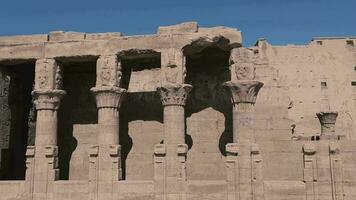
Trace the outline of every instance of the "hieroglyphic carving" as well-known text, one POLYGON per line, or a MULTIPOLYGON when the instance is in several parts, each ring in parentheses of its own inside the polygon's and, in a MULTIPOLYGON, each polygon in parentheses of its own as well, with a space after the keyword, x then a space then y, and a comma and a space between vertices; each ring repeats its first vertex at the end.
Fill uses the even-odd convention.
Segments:
POLYGON ((60 89, 62 85, 62 72, 61 68, 55 59, 39 59, 36 61, 35 78, 35 90, 47 90, 60 89))
POLYGON ((120 85, 122 73, 121 70, 121 64, 118 59, 117 55, 103 55, 102 57, 101 55, 97 61, 97 81, 96 85, 99 86, 115 86, 119 87, 120 85))
POLYGON ((55 89, 61 89, 62 87, 62 78, 63 80, 62 68, 59 66, 57 66, 55 76, 55 89))
POLYGON ((0 97, 6 97, 8 95, 9 91, 8 91, 9 89, 10 77, 4 74, 1 74, 0 72, 0 97))
POLYGON ((8 103, 9 99, 8 98, 9 94, 10 80, 10 76, 0 72, 0 157, 1 159, 0 164, 0 176, 4 173, 6 173, 5 164, 6 166, 6 158, 1 158, 1 152, 1 151, 6 149, 9 147, 10 137, 10 132, 11 126, 10 128, 11 115, 10 108, 8 103))

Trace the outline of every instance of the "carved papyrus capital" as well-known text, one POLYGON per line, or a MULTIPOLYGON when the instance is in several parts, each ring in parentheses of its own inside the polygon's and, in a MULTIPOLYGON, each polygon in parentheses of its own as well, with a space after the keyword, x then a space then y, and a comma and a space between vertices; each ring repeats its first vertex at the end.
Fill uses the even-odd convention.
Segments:
POLYGON ((121 64, 118 59, 117 55, 103 55, 98 58, 97 63, 97 73, 96 86, 114 86, 118 87, 120 86, 121 76, 122 75, 121 68, 121 64))
POLYGON ((162 103, 164 106, 175 105, 184 106, 186 102, 188 95, 192 88, 192 86, 188 84, 167 84, 163 86, 157 88, 157 90, 160 96, 162 103))
POLYGON ((121 88, 114 86, 100 86, 102 87, 97 87, 91 88, 91 91, 94 95, 96 100, 97 108, 114 108, 118 109, 119 108, 123 98, 126 93, 126 89, 121 88))
POLYGON ((36 61, 35 74, 35 89, 38 90, 46 90, 61 89, 62 85, 62 72, 61 68, 55 59, 51 59, 45 58, 47 59, 39 59, 36 61))
POLYGON ((321 134, 324 135, 330 134, 334 134, 335 130, 335 126, 337 117, 338 116, 338 112, 320 112, 316 114, 320 122, 321 126, 321 134))
POLYGON ((233 104, 246 103, 255 104, 258 93, 260 89, 264 85, 262 82, 256 81, 243 81, 233 82, 230 81, 228 82, 223 83, 223 87, 227 88, 231 95, 231 99, 233 104))
POLYGON ((60 102, 63 97, 66 93, 64 90, 35 90, 33 91, 32 92, 33 100, 37 111, 38 110, 58 110, 60 105, 60 102))

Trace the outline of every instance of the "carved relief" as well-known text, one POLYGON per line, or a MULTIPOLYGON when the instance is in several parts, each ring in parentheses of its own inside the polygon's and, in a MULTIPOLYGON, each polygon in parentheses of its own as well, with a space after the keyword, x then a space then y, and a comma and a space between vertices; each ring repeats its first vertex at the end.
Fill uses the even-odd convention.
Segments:
POLYGON ((6 97, 8 94, 10 79, 10 77, 5 75, 4 74, 1 78, 0 83, 0 97, 6 97))
POLYGON ((166 49, 162 51, 162 53, 161 60, 164 74, 163 74, 165 82, 173 84, 181 82, 180 77, 184 76, 184 69, 185 60, 183 54, 180 50, 174 49, 166 49))
POLYGON ((166 81, 169 83, 177 83, 178 75, 178 69, 177 65, 170 65, 165 68, 165 73, 166 81))
POLYGON ((231 70, 232 70, 235 77, 232 77, 232 80, 254 80, 255 78, 255 65, 254 60, 255 60, 253 51, 249 49, 243 48, 236 48, 231 51, 230 60, 231 70))
POLYGON ((338 114, 337 112, 320 112, 316 114, 320 122, 321 126, 321 135, 331 135, 335 134, 335 127, 336 121, 338 114))
POLYGON ((56 72, 55 75, 55 89, 61 89, 62 87, 62 80, 63 74, 62 76, 62 71, 61 67, 57 66, 56 72))
POLYGON ((38 90, 43 90, 60 89, 62 84, 62 80, 61 69, 57 62, 53 59, 40 59, 36 61, 35 89, 38 90))
POLYGON ((106 56, 100 56, 100 57, 97 61, 97 86, 119 86, 120 84, 122 74, 121 71, 121 62, 120 64, 116 55, 108 55, 106 56))
POLYGON ((249 81, 233 82, 229 81, 224 83, 223 86, 228 89, 231 95, 231 99, 233 104, 242 103, 250 103, 254 104, 256 101, 257 96, 260 89, 264 85, 262 82, 256 81, 249 81))
POLYGON ((232 65, 235 69, 235 75, 238 80, 251 80, 255 79, 255 68, 253 63, 249 63, 245 62, 246 63, 236 63, 232 65))

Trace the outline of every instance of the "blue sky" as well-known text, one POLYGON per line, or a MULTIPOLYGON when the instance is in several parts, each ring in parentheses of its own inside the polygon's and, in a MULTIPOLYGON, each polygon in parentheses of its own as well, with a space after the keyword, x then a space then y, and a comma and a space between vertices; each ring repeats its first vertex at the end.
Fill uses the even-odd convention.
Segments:
POLYGON ((0 35, 10 35, 25 34, 46 33, 50 31, 59 30, 89 32, 121 32, 127 35, 154 33, 159 25, 168 25, 188 21, 197 21, 200 26, 226 26, 238 28, 242 31, 244 46, 252 45, 258 38, 265 37, 271 44, 285 44, 290 43, 301 44, 309 42, 312 37, 317 36, 356 36, 356 0, 232 0, 177 0, 173 1, 167 0, 9 0, 1 0, 0 15, 0 35))

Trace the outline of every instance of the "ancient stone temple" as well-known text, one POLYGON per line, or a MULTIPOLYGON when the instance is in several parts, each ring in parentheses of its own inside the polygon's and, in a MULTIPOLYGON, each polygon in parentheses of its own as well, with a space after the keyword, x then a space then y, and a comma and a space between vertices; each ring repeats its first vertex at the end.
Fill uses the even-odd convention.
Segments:
POLYGON ((266 39, 258 39, 255 46, 243 47, 241 33, 238 29, 223 27, 201 28, 194 21, 171 26, 159 27, 156 34, 140 36, 124 36, 120 33, 87 33, 58 31, 42 35, 0 37, 0 200, 233 200, 356 200, 356 37, 315 38, 307 45, 272 46, 266 39))

